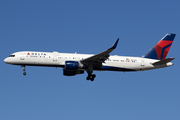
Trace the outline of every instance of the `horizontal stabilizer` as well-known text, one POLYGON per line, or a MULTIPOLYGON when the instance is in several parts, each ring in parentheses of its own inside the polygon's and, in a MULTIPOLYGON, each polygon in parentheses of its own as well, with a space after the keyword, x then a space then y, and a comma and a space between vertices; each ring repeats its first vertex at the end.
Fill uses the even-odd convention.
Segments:
POLYGON ((165 64, 173 60, 174 59, 176 58, 168 58, 154 63, 151 64, 154 65, 160 65, 165 64))

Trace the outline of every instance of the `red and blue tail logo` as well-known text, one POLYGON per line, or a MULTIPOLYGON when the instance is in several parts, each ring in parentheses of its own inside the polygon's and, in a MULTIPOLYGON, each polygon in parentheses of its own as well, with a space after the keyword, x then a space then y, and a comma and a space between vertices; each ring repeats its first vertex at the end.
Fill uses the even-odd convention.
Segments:
POLYGON ((154 59, 163 60, 165 59, 168 53, 174 39, 176 34, 166 34, 157 44, 146 53, 143 57, 146 58, 154 59))

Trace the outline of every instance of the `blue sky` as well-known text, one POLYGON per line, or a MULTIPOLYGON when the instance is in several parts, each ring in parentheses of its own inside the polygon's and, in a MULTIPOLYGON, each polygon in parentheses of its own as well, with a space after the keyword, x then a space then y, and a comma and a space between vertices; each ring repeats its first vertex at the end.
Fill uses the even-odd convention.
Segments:
POLYGON ((180 15, 179 17, 180 6, 179 8, 180 1, 176 0, 145 0, 130 0, 126 1, 114 0, 93 0, 89 1, 85 0, 63 0, 59 1, 53 0, 33 0, 29 1, 19 0, 0 0, 0 46, 1 54, 0 71, 1 75, 0 84, 0 119, 3 120, 60 120, 107 120, 111 119, 116 120, 167 120, 171 119, 176 120, 180 119, 180 83, 179 70, 180 66, 179 61, 180 57, 179 52, 180 15), (159 69, 150 71, 125 73, 121 72, 94 72, 97 76, 94 82, 88 81, 86 79, 87 74, 79 75, 72 77, 63 76, 62 68, 32 67, 26 67, 27 71, 27 76, 22 75, 23 72, 21 66, 14 66, 6 64, 2 61, 13 52, 28 50, 29 51, 39 51, 50 52, 55 51, 62 52, 95 54, 103 51, 110 47, 114 43, 117 38, 121 38, 117 47, 111 54, 113 55, 136 56, 142 56, 162 38, 167 33, 177 33, 176 37, 167 57, 175 57, 174 66, 167 68, 159 69))

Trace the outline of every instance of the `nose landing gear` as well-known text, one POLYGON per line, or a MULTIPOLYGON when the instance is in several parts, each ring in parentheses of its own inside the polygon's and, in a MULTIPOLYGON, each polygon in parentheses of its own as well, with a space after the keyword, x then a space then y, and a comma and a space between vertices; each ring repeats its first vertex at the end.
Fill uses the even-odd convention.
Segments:
POLYGON ((25 66, 21 66, 23 67, 23 71, 24 71, 23 73, 24 77, 27 73, 25 71, 25 66))

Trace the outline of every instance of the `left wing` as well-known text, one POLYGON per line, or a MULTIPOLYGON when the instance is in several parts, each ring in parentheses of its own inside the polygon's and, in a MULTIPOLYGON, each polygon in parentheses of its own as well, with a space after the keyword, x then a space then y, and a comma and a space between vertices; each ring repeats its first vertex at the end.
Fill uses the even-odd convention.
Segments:
POLYGON ((80 61, 81 63, 86 65, 87 66, 91 66, 102 67, 102 62, 103 64, 105 60, 107 60, 110 55, 108 54, 111 52, 116 48, 119 40, 119 38, 118 38, 111 48, 110 48, 105 51, 90 57, 82 60, 80 61))

